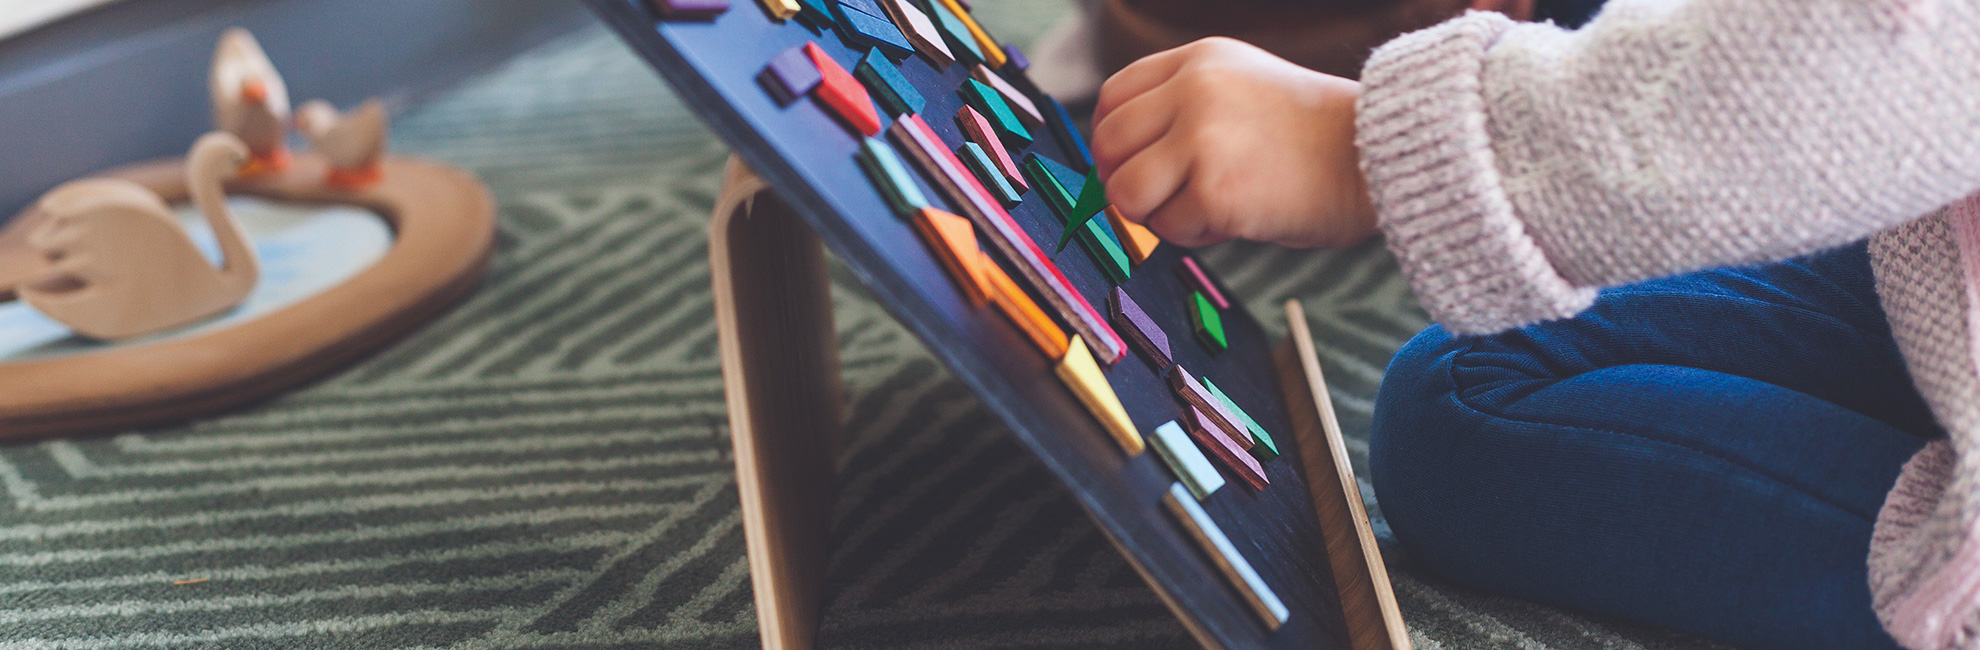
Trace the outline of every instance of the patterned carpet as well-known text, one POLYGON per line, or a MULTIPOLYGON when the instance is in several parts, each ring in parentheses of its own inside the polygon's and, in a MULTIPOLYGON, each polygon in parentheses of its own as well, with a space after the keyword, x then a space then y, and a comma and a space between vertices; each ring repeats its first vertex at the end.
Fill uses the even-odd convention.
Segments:
MULTIPOLYGON (((0 448, 0 649, 127 648, 745 648, 757 643, 716 355, 703 229, 725 151, 648 70, 602 29, 587 30, 414 108, 395 125, 395 148, 469 167, 487 179, 500 204, 500 249, 487 282, 465 306, 409 340, 336 377, 253 409, 181 427, 0 448)), ((965 388, 840 271, 834 299, 852 402, 823 645, 832 648, 1169 648, 1194 644, 1075 504, 965 388)), ((1389 353, 1425 321, 1380 245, 1324 254, 1239 245, 1205 251, 1204 256, 1273 328, 1284 297, 1305 299, 1355 455, 1364 452, 1372 396, 1389 353)), ((1705 645, 1678 635, 1452 588, 1409 572, 1407 558, 1391 549, 1397 589, 1418 648, 1697 648, 1705 645)), ((1055 1, 979 2, 990 25, 1022 44, 1064 9, 1055 1)))

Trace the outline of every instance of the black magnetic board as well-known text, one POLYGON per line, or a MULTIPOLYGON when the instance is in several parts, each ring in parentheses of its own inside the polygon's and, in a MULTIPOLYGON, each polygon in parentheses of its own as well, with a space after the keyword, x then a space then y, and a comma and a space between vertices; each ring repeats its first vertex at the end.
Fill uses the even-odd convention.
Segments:
MULTIPOLYGON (((809 99, 780 107, 755 79, 771 56, 813 40, 850 72, 866 50, 828 30, 816 31, 796 20, 776 22, 753 0, 732 0, 732 8, 709 22, 663 22, 644 0, 585 0, 719 135, 797 211, 855 276, 989 406, 1071 492, 1105 532, 1204 640, 1229 648, 1347 649, 1348 641, 1321 533, 1297 459, 1301 458, 1270 354, 1277 343, 1237 301, 1224 315, 1230 348, 1214 356, 1191 337, 1186 303, 1189 291, 1174 269, 1185 250, 1164 243, 1122 286, 1168 334, 1175 361, 1199 377, 1209 377, 1278 439, 1280 458, 1263 464, 1271 485, 1256 493, 1234 478, 1201 504, 1290 609, 1290 618, 1279 630, 1269 631, 1160 504, 1174 478, 1152 449, 1129 459, 1054 375, 1051 362, 993 308, 970 305, 907 221, 897 218, 854 158, 859 139, 809 99)), ((1104 315, 1110 283, 1077 243, 1053 254, 1063 226, 1033 189, 1010 214, 1053 259, 1073 286, 1104 315)), ((1132 349, 1106 372, 1123 405, 1143 434, 1187 412, 1159 373, 1132 349)), ((964 102, 955 91, 968 76, 968 66, 957 62, 940 71, 919 54, 893 59, 928 101, 920 115, 952 149, 966 140, 953 115, 964 102)), ((1046 129, 1034 129, 1035 143, 1010 155, 1039 154, 1083 170, 1085 165, 1046 129)), ((932 204, 962 213, 926 178, 916 177, 932 204)), ((1039 96, 1023 73, 1008 66, 998 71, 1026 94, 1039 96)))

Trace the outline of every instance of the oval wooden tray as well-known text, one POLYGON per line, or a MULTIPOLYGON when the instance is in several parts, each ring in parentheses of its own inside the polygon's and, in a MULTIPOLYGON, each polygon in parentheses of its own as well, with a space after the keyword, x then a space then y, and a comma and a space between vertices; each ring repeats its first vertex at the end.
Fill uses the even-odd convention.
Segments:
MULTIPOLYGON (((392 247, 376 264, 328 290, 242 323, 195 334, 52 358, 0 364, 0 438, 79 434, 175 422, 243 406, 345 367, 429 322, 469 294, 486 268, 494 238, 493 204, 485 187, 469 174, 434 162, 398 157, 384 158, 381 182, 354 192, 324 186, 325 161, 316 155, 297 155, 285 174, 230 181, 227 193, 284 201, 356 205, 379 213, 395 234, 392 247)), ((128 178, 156 191, 171 204, 188 200, 181 160, 173 159, 114 169, 98 175, 128 178)), ((0 285, 10 287, 40 262, 24 255, 22 237, 36 225, 32 207, 0 231, 0 285)), ((0 300, 12 299, 8 288, 0 300)))

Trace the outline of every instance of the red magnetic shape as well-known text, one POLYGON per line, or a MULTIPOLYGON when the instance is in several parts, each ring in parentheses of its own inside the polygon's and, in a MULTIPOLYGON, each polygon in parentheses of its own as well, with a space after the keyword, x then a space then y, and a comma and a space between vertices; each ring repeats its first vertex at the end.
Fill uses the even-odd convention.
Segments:
POLYGON ((814 43, 806 43, 805 52, 820 71, 821 80, 813 91, 814 97, 830 111, 859 133, 871 137, 881 132, 881 121, 873 101, 863 85, 814 43))

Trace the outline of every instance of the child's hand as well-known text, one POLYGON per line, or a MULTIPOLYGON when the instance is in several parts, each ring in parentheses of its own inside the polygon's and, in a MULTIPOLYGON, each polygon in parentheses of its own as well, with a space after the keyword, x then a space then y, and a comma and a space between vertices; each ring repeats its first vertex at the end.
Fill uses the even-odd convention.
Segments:
POLYGON ((1376 232, 1375 217, 1358 163, 1354 125, 1359 83, 1302 68, 1251 45, 1225 38, 1209 38, 1141 59, 1113 76, 1103 85, 1096 111, 1093 151, 1111 200, 1129 219, 1143 222, 1167 240, 1188 247, 1241 238, 1298 246, 1349 246, 1365 240, 1376 232))

